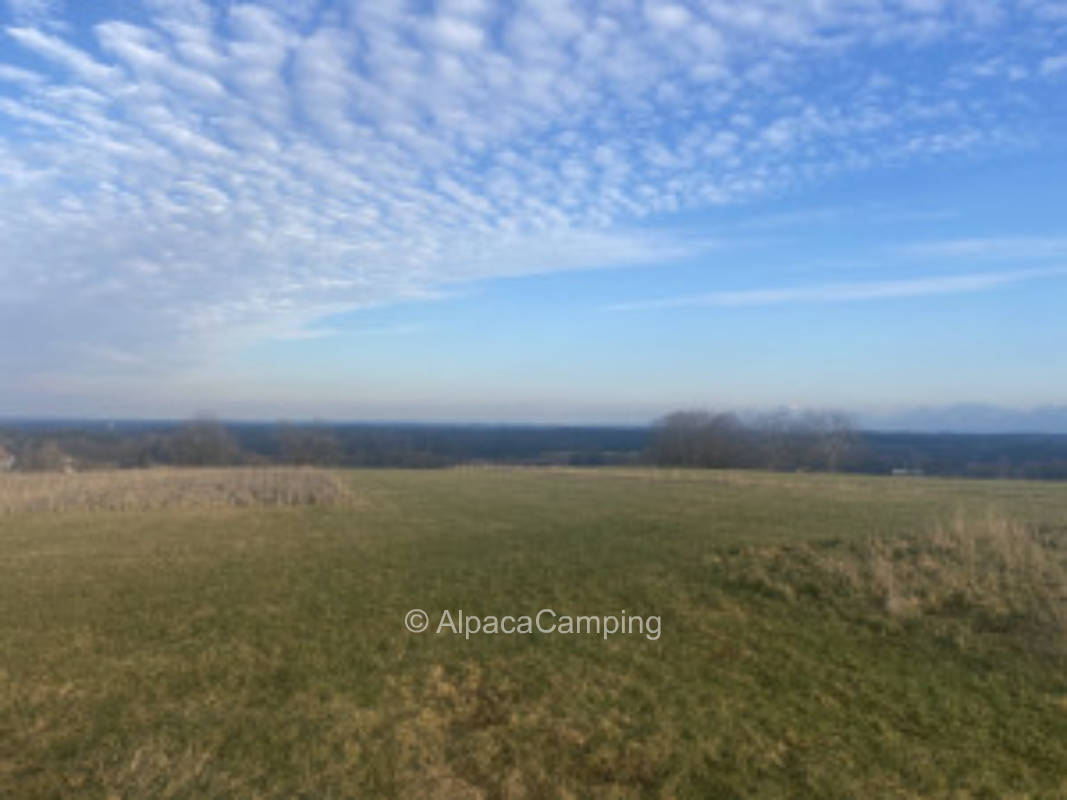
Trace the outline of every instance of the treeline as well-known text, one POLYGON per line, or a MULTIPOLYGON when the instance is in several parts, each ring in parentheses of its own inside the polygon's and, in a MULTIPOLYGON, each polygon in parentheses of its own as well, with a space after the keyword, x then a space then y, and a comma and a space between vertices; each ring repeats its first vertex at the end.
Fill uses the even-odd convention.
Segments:
POLYGON ((863 435, 863 455, 856 467, 858 471, 876 473, 903 469, 913 473, 981 478, 1003 478, 1061 480, 1067 479, 1067 435, 1043 434, 935 434, 870 432, 863 435))
POLYGON ((183 423, 122 423, 112 426, 75 421, 60 425, 29 422, 0 430, 0 444, 15 456, 16 470, 43 470, 147 467, 156 465, 209 466, 276 464, 351 467, 389 467, 430 468, 481 462, 491 463, 597 465, 640 463, 647 440, 647 430, 641 428, 394 425, 306 423, 227 423, 204 419, 183 423))
POLYGON ((861 462, 864 450, 862 439, 846 414, 833 411, 809 411, 797 414, 781 410, 744 419, 735 413, 694 410, 672 413, 655 424, 648 450, 649 460, 659 465, 718 468, 757 468, 775 470, 855 470, 861 462))
POLYGON ((515 426, 311 423, 223 423, 213 420, 102 423, 91 421, 23 421, 0 427, 0 470, 12 465, 16 470, 47 471, 147 467, 157 465, 221 466, 230 465, 293 465, 430 468, 473 463, 592 466, 648 464, 689 467, 843 471, 876 474, 894 473, 978 477, 1067 479, 1067 436, 878 433, 857 431, 848 416, 837 412, 777 412, 753 415, 706 411, 685 411, 671 414, 648 427, 515 426))

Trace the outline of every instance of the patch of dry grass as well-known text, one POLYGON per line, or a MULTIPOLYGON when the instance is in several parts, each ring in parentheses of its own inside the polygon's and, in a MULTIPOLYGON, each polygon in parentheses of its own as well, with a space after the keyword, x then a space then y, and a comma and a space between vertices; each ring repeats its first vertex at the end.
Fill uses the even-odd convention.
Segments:
POLYGON ((796 543, 745 548, 732 567, 742 581, 768 594, 793 601, 803 594, 822 598, 833 595, 860 600, 891 617, 965 617, 993 630, 1008 626, 1032 631, 1048 638, 1049 643, 1067 644, 1067 541, 1051 527, 1023 523, 991 510, 981 515, 960 511, 912 535, 870 538, 831 544, 796 543))
POLYGON ((837 561, 828 561, 857 588, 862 588, 881 603, 887 612, 895 615, 930 614, 970 610, 978 612, 988 618, 1019 619, 1061 634, 1067 631, 1067 552, 1062 541, 1049 531, 1011 519, 991 511, 982 517, 969 518, 961 512, 914 537, 896 540, 871 540, 860 550, 852 567, 837 561))
POLYGON ((117 470, 68 474, 40 473, 0 473, 0 513, 51 511, 135 511, 229 507, 321 505, 346 506, 354 503, 354 495, 350 488, 329 471, 307 468, 156 468, 137 470, 117 470))

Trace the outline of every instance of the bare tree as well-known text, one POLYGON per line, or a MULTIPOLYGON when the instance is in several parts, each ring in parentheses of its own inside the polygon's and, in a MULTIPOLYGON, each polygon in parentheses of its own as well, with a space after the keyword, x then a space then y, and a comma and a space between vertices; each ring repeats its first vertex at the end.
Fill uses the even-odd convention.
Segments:
POLYGON ((19 454, 16 463, 19 469, 29 471, 61 471, 70 461, 57 442, 51 438, 43 441, 31 441, 26 443, 19 454))
POLYGON ((292 464, 301 464, 327 466, 340 463, 342 456, 342 449, 337 437, 331 430, 320 425, 298 426, 282 424, 277 432, 281 457, 284 462, 292 464))
POLYGON ((830 471, 838 471, 850 456, 856 452, 858 445, 858 437, 852 419, 845 412, 828 410, 817 413, 814 424, 818 434, 818 445, 823 467, 830 471))
POLYGON ((761 454, 760 461, 762 466, 774 470, 786 469, 796 463, 798 457, 797 444, 793 431, 793 424, 790 413, 783 408, 760 415, 756 418, 754 424, 761 454))
POLYGON ((855 450, 858 438, 848 415, 837 411, 813 411, 797 414, 781 409, 754 417, 746 424, 736 414, 695 410, 671 413, 658 423, 649 450, 651 459, 656 463, 700 467, 760 467, 777 470, 798 469, 821 469, 838 470, 855 450))
POLYGON ((171 461, 177 464, 204 466, 233 465, 241 462, 241 451, 237 442, 227 429, 217 420, 201 418, 185 424, 178 432, 169 437, 168 448, 171 461))
POLYGON ((729 413, 715 413, 697 410, 672 413, 658 423, 651 448, 652 459, 658 463, 705 467, 729 467, 742 465, 746 455, 746 429, 736 415, 729 413))

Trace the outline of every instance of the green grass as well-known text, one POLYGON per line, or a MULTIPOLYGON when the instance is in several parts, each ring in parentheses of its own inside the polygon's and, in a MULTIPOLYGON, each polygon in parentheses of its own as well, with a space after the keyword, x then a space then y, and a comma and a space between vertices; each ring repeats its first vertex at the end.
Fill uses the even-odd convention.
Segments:
POLYGON ((1067 530, 1067 485, 685 471, 463 469, 433 472, 361 471, 342 474, 358 500, 354 506, 13 514, 0 518, 0 797, 524 798, 733 797, 1067 797, 1067 638, 1056 611, 1067 530), (413 607, 481 614, 532 614, 547 606, 562 614, 661 615, 661 637, 474 636, 405 632, 402 617, 413 607), (939 527, 979 525, 991 516, 1031 533, 1038 545, 1007 561, 980 546, 974 559, 930 536, 939 527), (887 592, 913 602, 898 614, 887 592), (958 579, 974 591, 938 591, 958 579))

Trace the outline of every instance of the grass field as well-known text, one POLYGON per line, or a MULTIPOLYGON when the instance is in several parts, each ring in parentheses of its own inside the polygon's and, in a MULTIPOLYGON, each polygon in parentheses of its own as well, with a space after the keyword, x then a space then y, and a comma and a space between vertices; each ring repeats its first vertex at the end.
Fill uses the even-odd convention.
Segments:
POLYGON ((1067 485, 717 472, 474 468, 436 471, 359 471, 336 474, 348 488, 345 503, 157 507, 135 503, 0 515, 0 797, 172 798, 686 798, 1067 797, 1067 485), (458 635, 433 632, 442 610, 485 616, 535 614, 545 607, 563 615, 659 615, 661 635, 458 635), (406 611, 426 609, 432 630, 417 635, 404 629, 406 611))

